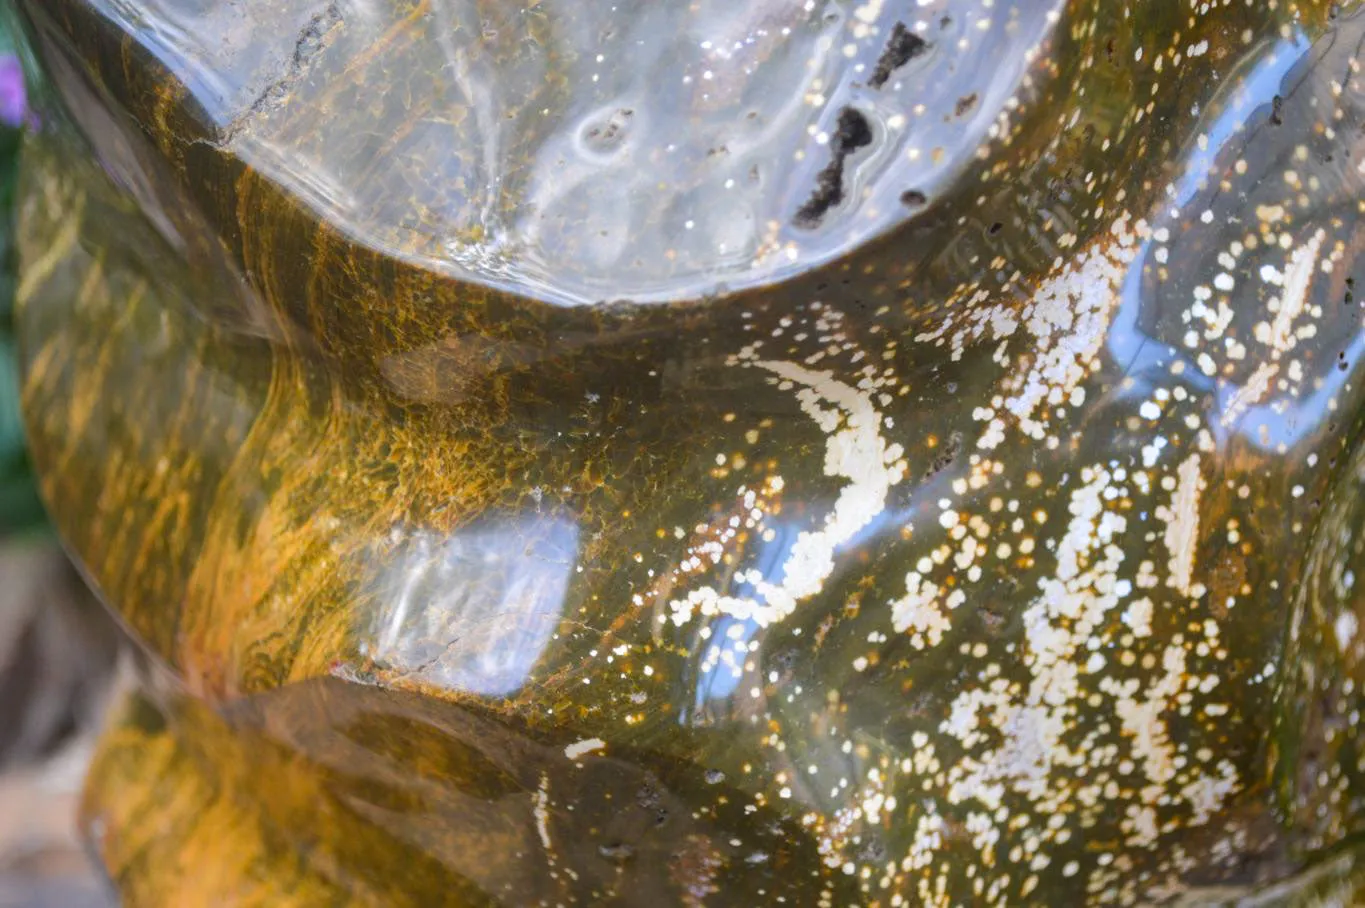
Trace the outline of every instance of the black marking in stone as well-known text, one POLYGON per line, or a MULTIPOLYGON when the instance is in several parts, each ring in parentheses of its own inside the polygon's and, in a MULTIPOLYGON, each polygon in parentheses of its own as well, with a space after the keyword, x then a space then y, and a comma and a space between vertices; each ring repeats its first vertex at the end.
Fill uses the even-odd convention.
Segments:
POLYGON ((880 89, 889 79, 893 72, 914 58, 921 55, 927 51, 929 44, 909 30, 902 22, 897 22, 867 84, 874 89, 880 89))
POLYGON ((843 107, 839 113, 836 130, 829 143, 832 155, 830 163, 817 175, 815 188, 807 202, 796 213, 794 222, 797 226, 808 228, 817 226, 829 209, 839 204, 844 199, 843 176, 845 160, 856 150, 871 144, 873 138, 871 128, 865 116, 852 107, 843 107))

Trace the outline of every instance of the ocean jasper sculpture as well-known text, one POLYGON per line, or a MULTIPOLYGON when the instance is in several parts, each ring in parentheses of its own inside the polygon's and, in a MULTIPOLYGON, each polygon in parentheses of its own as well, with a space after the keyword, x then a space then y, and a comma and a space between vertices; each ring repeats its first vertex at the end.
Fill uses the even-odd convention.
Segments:
POLYGON ((140 685, 107 732, 88 781, 84 821, 128 905, 1049 905, 1355 899, 1365 819, 1365 475, 1362 305, 1354 298, 1365 242, 1365 13, 1358 2, 988 0, 489 2, 474 0, 16 0, 44 81, 24 155, 20 307, 24 404, 42 491, 72 552, 145 651, 140 685))

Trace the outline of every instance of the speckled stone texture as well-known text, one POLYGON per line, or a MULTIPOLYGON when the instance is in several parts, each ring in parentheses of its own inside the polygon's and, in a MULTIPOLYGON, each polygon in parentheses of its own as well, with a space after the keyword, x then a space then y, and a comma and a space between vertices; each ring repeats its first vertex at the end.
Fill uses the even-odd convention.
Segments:
POLYGON ((847 905, 1294 904, 1357 898, 1365 768, 1358 718, 1365 678, 1361 305, 1355 297, 1365 239, 1365 12, 1357 2, 922 0, 489 4, 475 0, 17 0, 50 88, 24 151, 20 315, 26 415, 42 489, 69 546, 146 651, 142 686, 102 742, 84 796, 88 831, 129 905, 847 905))

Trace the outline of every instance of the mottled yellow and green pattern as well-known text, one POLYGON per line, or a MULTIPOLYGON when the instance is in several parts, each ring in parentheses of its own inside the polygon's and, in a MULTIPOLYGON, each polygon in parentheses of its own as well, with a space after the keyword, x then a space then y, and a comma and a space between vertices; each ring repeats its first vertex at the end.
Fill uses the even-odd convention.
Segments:
POLYGON ((1365 895, 1365 737, 1365 307, 1365 6, 1312 0, 617 0, 497 4, 482 0, 16 0, 50 87, 24 154, 20 312, 26 416, 44 493, 64 537, 105 599, 146 647, 141 688, 106 735, 87 786, 86 823, 127 905, 798 905, 1349 904, 1365 895))

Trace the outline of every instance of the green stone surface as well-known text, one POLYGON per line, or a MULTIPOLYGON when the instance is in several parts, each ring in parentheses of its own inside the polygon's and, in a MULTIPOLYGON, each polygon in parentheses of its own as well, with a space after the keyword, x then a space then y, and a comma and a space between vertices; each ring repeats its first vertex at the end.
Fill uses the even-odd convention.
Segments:
POLYGON ((1354 297, 1365 243, 1365 12, 1357 2, 926 0, 490 4, 452 0, 16 0, 50 88, 23 153, 19 317, 27 430, 53 520, 101 594, 145 646, 143 685, 106 736, 85 795, 91 836, 128 905, 865 905, 1353 903, 1365 793, 1359 714, 1365 677, 1361 306, 1354 297))

